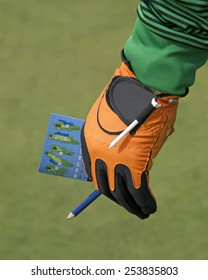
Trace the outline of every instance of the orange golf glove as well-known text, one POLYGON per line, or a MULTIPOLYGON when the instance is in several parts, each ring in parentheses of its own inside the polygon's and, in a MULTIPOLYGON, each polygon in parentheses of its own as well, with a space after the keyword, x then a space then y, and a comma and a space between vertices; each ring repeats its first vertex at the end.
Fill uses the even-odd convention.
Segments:
POLYGON ((132 131, 127 135, 113 147, 109 148, 110 143, 138 116, 138 114, 154 95, 153 91, 141 84, 124 62, 122 62, 121 66, 117 68, 112 79, 101 94, 91 109, 86 119, 81 135, 83 159, 85 167, 89 177, 93 180, 96 189, 99 189, 101 193, 125 208, 126 210, 142 219, 144 219, 156 211, 157 207, 155 198, 149 186, 149 171, 152 166, 152 161, 157 155, 160 149, 168 137, 174 130, 173 126, 175 121, 178 102, 178 96, 172 96, 165 94, 157 95, 157 101, 161 106, 155 110, 132 131))

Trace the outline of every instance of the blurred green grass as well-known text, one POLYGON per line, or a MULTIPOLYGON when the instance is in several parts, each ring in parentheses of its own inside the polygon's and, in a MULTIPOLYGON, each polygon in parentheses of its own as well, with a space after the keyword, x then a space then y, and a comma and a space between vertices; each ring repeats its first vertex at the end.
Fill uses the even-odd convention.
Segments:
POLYGON ((102 196, 77 218, 67 222, 66 217, 70 210, 94 189, 90 184, 37 173, 50 112, 84 118, 95 99, 109 80, 115 68, 120 62, 119 52, 131 32, 136 15, 135 11, 138 1, 101 1, 35 0, 0 0, 0 59, 1 63, 0 86, 0 141, 1 151, 0 186, 1 190, 0 201, 0 259, 208 259, 208 239, 207 164, 207 130, 208 126, 207 63, 198 73, 195 85, 191 88, 189 96, 181 100, 176 125, 176 133, 171 136, 155 161, 151 174, 151 186, 158 200, 158 212, 146 221, 139 220, 102 196))

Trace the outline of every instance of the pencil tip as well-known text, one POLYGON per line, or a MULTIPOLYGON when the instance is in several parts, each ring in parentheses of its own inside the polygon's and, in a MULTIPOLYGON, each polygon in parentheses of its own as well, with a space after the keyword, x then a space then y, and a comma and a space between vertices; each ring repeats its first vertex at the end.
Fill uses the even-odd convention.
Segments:
POLYGON ((71 219, 76 216, 74 215, 71 211, 67 217, 67 220, 71 219))
POLYGON ((111 143, 108 147, 108 148, 112 148, 114 145, 111 143))

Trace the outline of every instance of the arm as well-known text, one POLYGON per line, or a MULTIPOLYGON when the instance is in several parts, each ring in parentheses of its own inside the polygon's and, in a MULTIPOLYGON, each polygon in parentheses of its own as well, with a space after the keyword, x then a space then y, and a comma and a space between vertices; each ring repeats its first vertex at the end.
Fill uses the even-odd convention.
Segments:
POLYGON ((125 55, 129 61, 137 77, 146 85, 159 90, 178 95, 184 95, 187 91, 188 87, 194 83, 196 70, 206 62, 208 55, 208 1, 200 1, 196 0, 186 1, 164 1, 158 0, 154 1, 146 0, 141 0, 137 10, 138 17, 136 21, 134 30, 127 42, 124 49, 125 55))

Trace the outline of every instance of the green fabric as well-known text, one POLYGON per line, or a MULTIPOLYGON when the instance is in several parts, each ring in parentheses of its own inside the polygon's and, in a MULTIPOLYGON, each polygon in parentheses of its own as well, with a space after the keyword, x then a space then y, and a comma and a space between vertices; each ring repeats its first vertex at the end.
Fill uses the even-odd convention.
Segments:
POLYGON ((170 10, 162 6, 170 1, 142 1, 138 8, 138 13, 139 17, 136 21, 134 29, 124 48, 124 52, 126 57, 129 61, 138 79, 147 86, 172 94, 183 95, 188 87, 194 83, 195 79, 196 70, 202 66, 206 61, 208 57, 208 30, 207 32, 208 25, 204 24, 207 19, 208 5, 208 1, 171 1, 173 3, 183 3, 183 9, 187 8, 187 14, 192 13, 193 23, 196 27, 195 17, 201 18, 200 24, 198 23, 198 29, 191 30, 191 18, 184 17, 182 23, 181 15, 181 9, 179 18, 177 9, 173 18, 173 5, 170 10), (206 5, 207 9, 203 6, 204 10, 202 12, 200 4, 206 5), (145 3, 145 14, 141 9, 145 3), (151 2, 151 6, 147 11, 147 5, 151 2), (154 20, 157 15, 158 26, 154 20), (175 18, 178 16, 178 26, 175 18), (188 6, 191 2, 195 6, 188 6), (165 28, 158 28, 159 25, 165 28), (155 5, 158 5, 157 10, 155 5), (187 32, 185 35, 185 29, 187 32))
POLYGON ((204 49, 208 49, 208 1, 190 0, 183 1, 179 0, 141 0, 138 9, 138 15, 141 21, 146 25, 148 29, 157 34, 176 41, 187 44, 194 47, 204 49))

